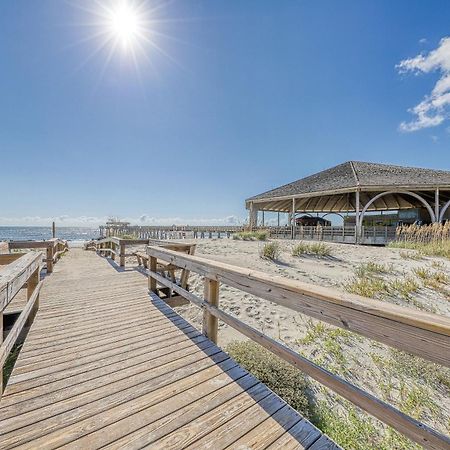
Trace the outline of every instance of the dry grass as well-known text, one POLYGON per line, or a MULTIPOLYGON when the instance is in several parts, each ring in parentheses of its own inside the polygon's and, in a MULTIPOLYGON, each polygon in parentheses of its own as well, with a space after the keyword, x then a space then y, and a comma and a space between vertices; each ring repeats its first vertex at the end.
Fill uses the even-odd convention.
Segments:
POLYGON ((265 244, 262 248, 260 252, 260 257, 274 261, 279 259, 281 252, 280 245, 276 242, 270 242, 265 244))
POLYGON ((292 256, 298 257, 304 255, 311 255, 321 257, 326 257, 331 256, 332 251, 330 246, 322 242, 306 243, 302 241, 295 245, 292 249, 292 256))
POLYGON ((265 241, 268 239, 269 233, 268 231, 242 231, 244 232, 239 232, 232 235, 233 240, 241 240, 250 241, 254 240, 265 241))
POLYGON ((397 228, 395 241, 389 244, 390 247, 417 250, 421 255, 445 257, 450 259, 450 220, 443 224, 436 223, 429 225, 418 226, 418 225, 401 226, 397 228))

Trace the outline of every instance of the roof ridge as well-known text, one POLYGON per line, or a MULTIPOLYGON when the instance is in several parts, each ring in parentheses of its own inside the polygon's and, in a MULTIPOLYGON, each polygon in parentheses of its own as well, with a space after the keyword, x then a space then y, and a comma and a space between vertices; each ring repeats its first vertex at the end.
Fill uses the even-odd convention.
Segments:
POLYGON ((354 161, 349 161, 351 168, 353 172, 354 177, 356 182, 358 187, 360 185, 360 181, 354 164, 354 161))

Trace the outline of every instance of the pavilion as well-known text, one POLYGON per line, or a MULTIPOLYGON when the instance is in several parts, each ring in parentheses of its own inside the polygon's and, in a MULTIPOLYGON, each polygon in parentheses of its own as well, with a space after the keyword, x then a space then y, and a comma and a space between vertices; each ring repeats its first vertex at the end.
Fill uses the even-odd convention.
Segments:
POLYGON ((258 226, 258 211, 266 211, 290 214, 288 224, 293 225, 296 214, 315 213, 345 215, 351 214, 356 231, 356 236, 358 236, 368 212, 398 212, 400 217, 408 217, 405 223, 419 222, 428 223, 441 222, 449 218, 450 206, 450 171, 426 169, 355 161, 349 161, 247 199, 246 207, 249 211, 249 224, 251 228, 258 226))

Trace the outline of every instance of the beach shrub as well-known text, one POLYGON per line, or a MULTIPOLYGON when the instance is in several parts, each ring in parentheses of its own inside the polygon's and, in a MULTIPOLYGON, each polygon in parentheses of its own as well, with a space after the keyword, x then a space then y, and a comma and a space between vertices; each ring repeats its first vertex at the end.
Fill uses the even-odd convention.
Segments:
POLYGON ((267 240, 269 236, 269 232, 265 230, 261 231, 257 231, 249 232, 251 231, 246 231, 235 233, 232 236, 233 240, 254 240, 265 241, 267 240))
POLYGON ((276 356, 256 343, 249 341, 243 342, 233 342, 227 346, 226 351, 243 367, 267 386, 301 414, 307 418, 311 416, 310 407, 306 393, 307 387, 307 383, 305 378, 301 371, 276 356))
POLYGON ((392 273, 394 269, 392 265, 379 264, 374 262, 370 262, 364 263, 358 265, 355 271, 356 276, 361 278, 366 277, 370 277, 382 274, 392 273))
POLYGON ((388 287, 387 283, 383 280, 379 278, 365 277, 356 276, 347 281, 343 286, 348 292, 370 298, 376 298, 383 297, 388 291, 388 287))
POLYGON ((265 244, 262 248, 260 252, 260 256, 263 258, 271 260, 278 260, 280 256, 281 251, 280 250, 280 245, 276 242, 270 242, 265 244))
POLYGON ((292 249, 292 256, 313 255, 313 256, 326 257, 331 255, 331 247, 322 242, 307 243, 303 242, 299 242, 299 243, 295 245, 292 249))

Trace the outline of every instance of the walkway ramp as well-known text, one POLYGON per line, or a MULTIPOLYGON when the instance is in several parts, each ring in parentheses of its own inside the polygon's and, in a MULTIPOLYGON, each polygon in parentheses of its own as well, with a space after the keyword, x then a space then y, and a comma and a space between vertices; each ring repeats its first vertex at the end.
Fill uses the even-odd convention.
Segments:
POLYGON ((0 448, 45 449, 64 447, 77 449, 112 448, 181 448, 292 449, 296 448, 316 450, 337 447, 308 422, 157 297, 149 295, 145 276, 132 268, 120 269, 113 262, 81 249, 72 249, 54 269, 54 273, 45 281, 40 297, 40 307, 15 366, 0 403, 0 448))

